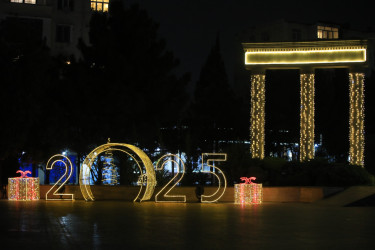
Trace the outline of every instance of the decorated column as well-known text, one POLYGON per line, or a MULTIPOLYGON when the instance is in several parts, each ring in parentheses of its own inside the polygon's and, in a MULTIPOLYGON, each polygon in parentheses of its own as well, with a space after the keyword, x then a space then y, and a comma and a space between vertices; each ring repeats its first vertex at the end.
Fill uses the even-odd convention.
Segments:
POLYGON ((300 102, 301 100, 300 107, 300 161, 310 160, 314 158, 314 96, 314 91, 315 93, 314 84, 314 73, 301 73, 300 78, 301 89, 300 92, 300 102))
POLYGON ((349 142, 350 146, 349 151, 349 160, 350 164, 364 166, 364 146, 365 142, 364 133, 364 81, 365 73, 349 73, 349 77, 350 83, 349 90, 350 88, 349 95, 350 106, 349 117, 349 142))
POLYGON ((264 157, 265 132, 265 74, 253 74, 251 77, 251 107, 250 130, 251 152, 252 158, 256 158, 263 159, 264 157))

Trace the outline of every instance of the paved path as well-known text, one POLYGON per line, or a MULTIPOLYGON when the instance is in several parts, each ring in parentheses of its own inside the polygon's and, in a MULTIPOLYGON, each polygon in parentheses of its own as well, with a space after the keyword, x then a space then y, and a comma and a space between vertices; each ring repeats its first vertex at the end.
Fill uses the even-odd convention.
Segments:
POLYGON ((340 207, 311 204, 273 203, 265 203, 261 205, 243 206, 227 203, 208 204, 192 203, 185 204, 177 203, 160 203, 148 202, 140 203, 101 201, 92 202, 76 201, 60 201, 12 202, 0 199, 0 249, 70 249, 173 249, 275 249, 375 249, 375 207, 340 207))
POLYGON ((316 202, 316 204, 324 205, 329 206, 345 206, 362 199, 375 194, 375 186, 354 186, 346 189, 330 197, 316 202))

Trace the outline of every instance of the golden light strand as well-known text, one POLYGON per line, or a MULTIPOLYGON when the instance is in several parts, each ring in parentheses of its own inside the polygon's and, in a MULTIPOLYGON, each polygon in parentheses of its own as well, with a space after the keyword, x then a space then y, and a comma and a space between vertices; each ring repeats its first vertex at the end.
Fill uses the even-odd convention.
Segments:
POLYGON ((224 194, 226 190, 227 185, 227 181, 224 172, 219 168, 215 166, 214 167, 214 162, 217 161, 226 161, 227 159, 227 154, 225 153, 202 153, 202 159, 201 172, 204 173, 210 173, 214 175, 218 180, 218 186, 217 190, 213 193, 209 195, 202 195, 201 198, 201 202, 204 203, 210 203, 217 202, 224 194), (209 170, 204 170, 204 165, 205 165, 211 168, 212 166, 213 171, 209 170), (209 163, 212 162, 211 164, 209 163))
POLYGON ((349 151, 349 160, 350 164, 364 166, 364 146, 365 142, 364 133, 364 79, 365 75, 362 73, 349 73, 350 87, 349 97, 350 101, 349 127, 349 142, 350 146, 349 151))
POLYGON ((252 158, 256 158, 263 159, 264 157, 265 131, 264 133, 265 121, 265 74, 257 74, 251 76, 251 105, 250 132, 251 152, 252 158))
POLYGON ((300 113, 300 161, 310 160, 314 158, 314 101, 314 74, 300 74, 301 89, 300 96, 301 100, 300 113))
POLYGON ((185 171, 185 167, 183 162, 181 158, 174 154, 168 154, 163 156, 158 160, 158 161, 156 165, 156 170, 159 171, 164 169, 165 165, 169 162, 177 165, 177 172, 169 182, 167 182, 155 196, 155 202, 186 202, 186 195, 171 195, 169 194, 172 189, 181 181, 184 175, 185 171), (174 180, 177 179, 177 181, 174 180), (161 198, 159 196, 160 194, 161 198), (171 186, 169 185, 172 184, 171 186))
POLYGON ((140 149, 135 146, 127 144, 119 143, 108 143, 100 146, 96 148, 88 154, 83 163, 80 174, 80 186, 81 192, 83 196, 86 201, 94 201, 95 199, 92 193, 90 185, 90 170, 94 162, 98 155, 107 151, 119 151, 124 153, 130 156, 134 161, 137 165, 140 171, 140 177, 138 183, 140 185, 140 189, 137 196, 133 201, 139 200, 140 202, 146 200, 150 200, 155 188, 156 182, 155 170, 151 161, 147 155, 140 149), (145 186, 145 190, 141 198, 141 193, 144 185, 145 186))
POLYGON ((31 177, 23 178, 17 177, 15 178, 8 178, 8 185, 9 189, 8 192, 8 199, 11 200, 19 200, 26 201, 35 200, 39 200, 40 196, 39 177, 31 177))
POLYGON ((62 187, 66 184, 72 175, 73 171, 73 166, 69 158, 63 155, 59 154, 52 156, 48 161, 46 165, 46 170, 52 170, 55 164, 58 163, 63 164, 65 168, 65 171, 63 175, 56 182, 46 193, 46 200, 74 200, 74 194, 62 193, 58 193, 62 187), (57 186, 58 186, 56 190, 53 192, 52 197, 56 197, 54 198, 48 198, 48 194, 57 186), (64 196, 69 197, 65 199, 61 198, 64 196), (59 196, 62 197, 60 198, 62 199, 55 198, 59 196), (66 177, 64 181, 62 181, 64 177, 66 177))

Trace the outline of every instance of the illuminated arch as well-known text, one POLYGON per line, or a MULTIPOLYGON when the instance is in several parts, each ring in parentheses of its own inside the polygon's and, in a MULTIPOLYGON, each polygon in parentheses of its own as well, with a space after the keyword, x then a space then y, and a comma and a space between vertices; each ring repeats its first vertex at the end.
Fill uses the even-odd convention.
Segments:
POLYGON ((90 182, 90 172, 92 165, 99 154, 109 151, 119 151, 124 153, 130 156, 135 162, 140 170, 141 174, 137 183, 141 186, 137 196, 135 197, 134 202, 138 199, 140 201, 149 200, 154 192, 156 181, 155 171, 152 163, 148 156, 140 149, 134 146, 129 144, 117 143, 108 143, 100 146, 96 148, 88 154, 83 163, 81 168, 79 181, 80 185, 81 192, 83 197, 86 201, 94 201, 95 199, 91 191, 90 182), (141 195, 144 186, 146 186, 142 198, 141 195))

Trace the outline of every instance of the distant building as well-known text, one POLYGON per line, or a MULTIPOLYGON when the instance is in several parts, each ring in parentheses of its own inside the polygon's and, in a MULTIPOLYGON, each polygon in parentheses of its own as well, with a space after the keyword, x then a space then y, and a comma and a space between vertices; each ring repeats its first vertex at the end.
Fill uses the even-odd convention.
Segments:
POLYGON ((290 21, 283 19, 279 19, 256 26, 252 26, 241 32, 240 36, 243 41, 250 42, 280 42, 303 41, 312 41, 320 39, 361 39, 365 38, 368 39, 375 38, 375 31, 368 28, 358 27, 353 27, 347 24, 338 24, 322 22, 310 23, 306 23, 290 21))
POLYGON ((27 41, 30 39, 36 39, 45 40, 46 44, 51 50, 51 55, 57 55, 68 56, 73 55, 78 59, 81 55, 77 47, 79 39, 82 38, 84 42, 88 43, 89 39, 89 24, 92 11, 108 11, 109 5, 109 0, 17 0, 0 0, 0 20, 10 22, 21 33, 20 36, 14 35, 10 38, 14 40, 9 42, 20 42, 21 39, 27 41))
MULTIPOLYGON (((270 42, 297 42, 308 41, 331 40, 364 40, 362 39, 370 40, 369 43, 374 45, 375 39, 375 31, 367 27, 358 27, 348 24, 341 24, 325 22, 320 22, 308 23, 291 21, 283 19, 279 19, 258 25, 249 27, 238 34, 238 37, 241 42, 253 43, 270 42)), ((375 61, 369 62, 370 68, 374 68, 375 61)), ((375 52, 373 51, 369 51, 369 53, 374 54, 375 52)), ((372 50, 373 46, 368 48, 372 50)))

